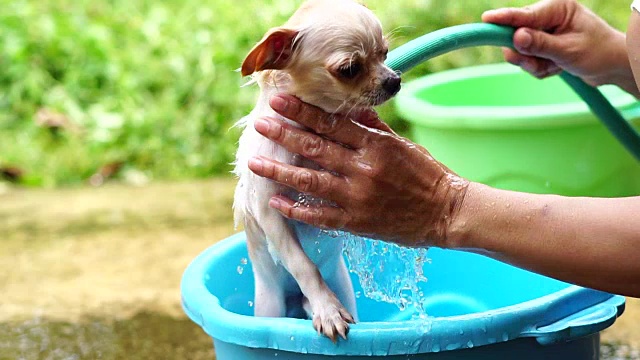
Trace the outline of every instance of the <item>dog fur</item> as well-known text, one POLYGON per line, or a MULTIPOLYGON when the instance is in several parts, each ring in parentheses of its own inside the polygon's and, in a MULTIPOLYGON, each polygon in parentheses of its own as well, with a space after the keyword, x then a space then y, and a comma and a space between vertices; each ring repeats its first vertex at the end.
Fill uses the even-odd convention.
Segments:
POLYGON ((260 94, 254 110, 236 124, 244 128, 239 142, 234 171, 239 179, 234 198, 234 217, 237 224, 244 224, 255 280, 255 294, 254 307, 255 316, 282 317, 287 315, 287 298, 299 295, 315 329, 335 341, 339 335, 346 339, 350 323, 358 321, 353 288, 343 256, 341 241, 318 241, 319 229, 287 219, 268 205, 269 199, 278 193, 296 200, 300 194, 289 188, 253 174, 247 164, 250 158, 260 155, 288 164, 319 169, 315 163, 291 153, 259 134, 253 126, 255 120, 262 117, 275 117, 299 127, 297 123, 281 117, 268 106, 269 99, 277 93, 291 94, 330 113, 346 114, 369 109, 391 98, 400 88, 400 77, 383 63, 389 48, 380 23, 369 9, 351 0, 312 0, 304 3, 283 26, 271 29, 246 57, 241 68, 243 76, 253 75, 252 79, 260 85, 260 94))

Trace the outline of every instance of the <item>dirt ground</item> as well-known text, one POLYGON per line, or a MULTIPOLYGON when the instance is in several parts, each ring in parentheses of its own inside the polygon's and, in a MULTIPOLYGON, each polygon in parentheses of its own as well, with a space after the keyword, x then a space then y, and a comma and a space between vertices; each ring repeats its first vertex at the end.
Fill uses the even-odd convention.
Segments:
MULTIPOLYGON (((13 188, 0 184, 0 337, 0 359, 214 359, 210 339, 184 315, 180 307, 179 283, 182 273, 190 261, 207 247, 233 233, 231 206, 234 180, 224 178, 197 182, 173 183, 156 183, 143 187, 110 184, 99 188, 48 190, 27 190, 13 188)), ((611 328, 603 332, 602 337, 607 359, 639 359, 640 339, 640 299, 628 299, 626 312, 611 328)))

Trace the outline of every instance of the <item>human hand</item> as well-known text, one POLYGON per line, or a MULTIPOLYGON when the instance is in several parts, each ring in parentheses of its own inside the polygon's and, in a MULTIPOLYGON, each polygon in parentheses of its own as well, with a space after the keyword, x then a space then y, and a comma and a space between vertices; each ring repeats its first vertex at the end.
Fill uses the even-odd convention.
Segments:
POLYGON ((482 16, 482 20, 486 22, 512 26, 517 28, 513 38, 515 50, 504 49, 505 60, 522 68, 538 78, 554 75, 564 70, 579 77, 592 86, 615 83, 632 92, 637 92, 631 74, 626 51, 624 34, 609 26, 606 22, 575 0, 544 0, 523 8, 506 8, 487 11, 482 16))
POLYGON ((407 246, 446 246, 448 228, 457 214, 464 198, 468 183, 430 156, 426 149, 394 134, 372 111, 353 118, 328 114, 289 95, 278 95, 271 99, 270 104, 276 112, 299 123, 315 132, 304 131, 272 117, 256 121, 255 128, 260 133, 289 150, 316 162, 325 170, 319 171, 297 167, 261 157, 249 160, 249 168, 255 173, 316 197, 329 200, 336 205, 299 206, 292 200, 283 196, 275 196, 268 204, 287 217, 324 228, 338 229, 407 246))

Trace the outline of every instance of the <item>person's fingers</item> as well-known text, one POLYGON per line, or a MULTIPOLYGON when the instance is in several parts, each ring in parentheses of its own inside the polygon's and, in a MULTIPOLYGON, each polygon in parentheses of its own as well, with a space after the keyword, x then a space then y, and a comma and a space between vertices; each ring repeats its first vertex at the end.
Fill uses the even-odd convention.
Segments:
POLYGON ((319 171, 305 168, 301 168, 262 157, 249 158, 248 166, 256 175, 270 179, 304 193, 308 193, 321 198, 339 203, 339 200, 344 198, 349 187, 343 178, 334 175, 325 171, 319 171))
POLYGON ((372 128, 386 132, 396 134, 389 126, 389 125, 382 121, 374 110, 365 110, 357 116, 355 120, 359 123, 368 127, 372 128))
POLYGON ((282 196, 275 196, 270 199, 269 206, 282 213, 285 217, 306 223, 324 229, 342 229, 349 221, 349 217, 345 210, 339 207, 328 206, 324 205, 318 206, 301 206, 289 198, 282 196))
POLYGON ((559 74, 564 70, 554 63, 546 69, 546 74, 543 74, 543 78, 545 77, 554 76, 559 74))
POLYGON ((518 8, 505 8, 489 10, 482 14, 482 21, 495 24, 508 25, 514 27, 525 27, 545 30, 552 29, 562 24, 569 14, 570 10, 568 5, 569 1, 549 0, 543 0, 529 6, 518 8))
POLYGON ((561 69, 551 61, 544 59, 532 57, 526 57, 523 61, 520 66, 526 71, 538 79, 542 79, 554 74, 561 72, 561 69))
POLYGON ((519 28, 514 34, 513 40, 515 49, 521 54, 528 55, 554 60, 561 58, 566 60, 567 50, 567 46, 566 39, 562 39, 560 36, 547 33, 543 31, 534 30, 527 28, 519 28))
POLYGON ((504 57, 505 61, 517 66, 521 66, 521 65, 525 60, 528 56, 523 55, 514 50, 510 48, 502 48, 502 50, 504 57))
POLYGON ((321 109, 312 105, 304 103, 293 96, 285 94, 278 94, 270 99, 270 106, 278 113, 286 118, 290 119, 297 122, 330 139, 357 149, 368 142, 368 137, 372 135, 370 129, 359 124, 346 117, 336 114, 328 114, 321 109))
POLYGON ((511 49, 505 48, 503 51, 505 61, 518 66, 538 78, 542 78, 560 73, 562 69, 550 60, 521 54, 511 49))
POLYGON ((258 132, 273 141, 281 145, 289 151, 300 155, 317 163, 323 168, 343 174, 348 174, 351 162, 347 160, 354 156, 354 151, 304 130, 296 128, 282 121, 272 118, 260 118, 255 121, 254 126, 258 132))

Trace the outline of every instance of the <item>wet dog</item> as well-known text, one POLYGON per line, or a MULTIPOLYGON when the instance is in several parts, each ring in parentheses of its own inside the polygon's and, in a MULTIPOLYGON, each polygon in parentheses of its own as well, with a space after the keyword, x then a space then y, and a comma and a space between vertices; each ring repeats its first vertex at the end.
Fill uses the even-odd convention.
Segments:
POLYGON ((236 224, 244 223, 255 279, 255 293, 254 308, 255 316, 272 317, 285 317, 287 310, 287 298, 301 293, 302 304, 317 331, 336 341, 338 334, 346 339, 350 323, 355 323, 357 317, 353 287, 343 258, 341 240, 318 242, 319 229, 288 220, 267 205, 271 197, 280 194, 296 199, 300 194, 291 189, 257 176, 248 169, 248 159, 261 155, 283 163, 319 169, 316 164, 291 153, 260 135, 253 127, 254 120, 263 117, 277 117, 295 126, 299 125, 276 114, 269 106, 269 99, 278 92, 289 93, 330 113, 347 114, 369 109, 386 101, 400 90, 400 77, 384 64, 388 50, 388 44, 379 21, 368 8, 351 0, 314 0, 305 2, 283 26, 271 29, 246 57, 241 68, 243 76, 253 75, 252 79, 259 84, 261 92, 257 104, 251 113, 239 121, 238 125, 244 127, 236 157, 234 173, 239 177, 234 199, 234 215, 236 224))

